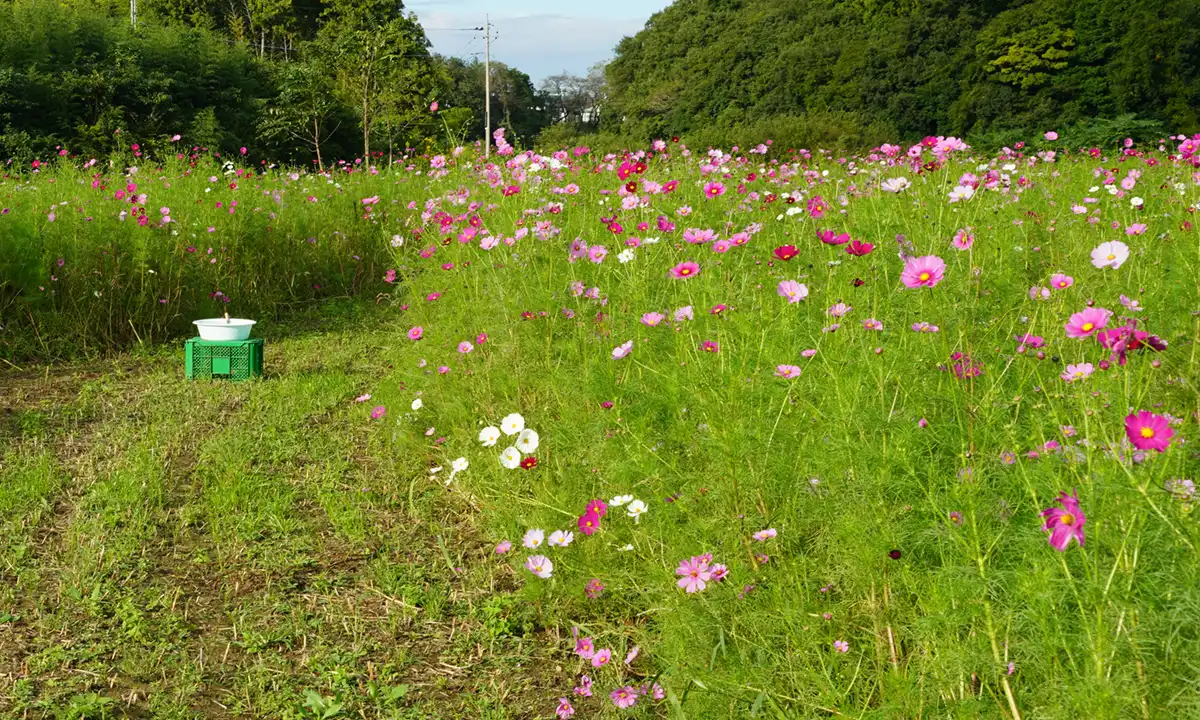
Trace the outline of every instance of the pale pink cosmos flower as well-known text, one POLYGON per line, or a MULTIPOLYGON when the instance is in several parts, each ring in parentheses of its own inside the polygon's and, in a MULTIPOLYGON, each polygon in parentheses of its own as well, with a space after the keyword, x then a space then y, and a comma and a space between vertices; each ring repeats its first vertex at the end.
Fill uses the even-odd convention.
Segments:
POLYGON ((613 349, 612 354, 612 359, 617 360, 622 359, 628 355, 633 350, 633 341, 630 340, 613 349))
POLYGON ((777 531, 773 528, 769 528, 755 532, 751 537, 757 541, 762 542, 777 536, 777 531))
POLYGON ((589 637, 581 637, 576 639, 576 646, 574 652, 580 657, 584 659, 591 660, 594 656, 596 652, 593 640, 589 637))
POLYGON ((883 331, 883 324, 875 318, 869 318, 862 321, 862 327, 867 330, 879 331, 883 331))
POLYGON ((965 228, 957 231, 952 240, 952 245, 957 249, 961 251, 970 249, 975 241, 975 237, 971 232, 972 228, 965 228))
POLYGON ((694 320, 694 314, 692 306, 685 306, 676 310, 673 315, 674 322, 681 322, 685 320, 694 320))
POLYGON ((838 318, 842 317, 849 313, 853 308, 845 303, 839 302, 828 308, 827 313, 828 316, 838 318))
POLYGON ((939 257, 930 255, 919 257, 909 257, 901 274, 901 281, 907 288, 935 287, 944 278, 945 262, 939 257))
POLYGON ((654 327, 661 323, 665 318, 664 314, 656 312, 647 312, 641 318, 641 322, 648 327, 654 327))
POLYGON ((793 365, 781 364, 777 366, 775 375, 787 379, 791 379, 799 376, 802 371, 800 367, 793 365))
POLYGON ((502 540, 495 548, 495 554, 505 554, 510 551, 512 547, 512 543, 508 540, 502 540))
POLYGON ((624 663, 629 666, 638 656, 640 651, 639 646, 635 645, 627 654, 624 663))
POLYGON ((709 566, 709 561, 702 556, 695 556, 681 562, 675 573, 681 577, 676 584, 688 593, 694 593, 704 590, 711 579, 711 572, 709 566))
POLYGON ((1121 241, 1110 241, 1101 244, 1091 252, 1092 264, 1098 268, 1109 268, 1118 269, 1129 258, 1130 252, 1129 247, 1121 241))
POLYGON ((587 255, 590 261, 596 264, 602 263, 608 252, 606 248, 602 246, 593 246, 588 248, 587 255))
POLYGON ((806 349, 801 351, 800 355, 805 358, 811 358, 817 354, 817 349, 806 349))
POLYGON ((782 297, 786 298, 789 304, 795 304, 806 298, 808 294, 808 290, 805 285, 794 280, 783 280, 778 285, 777 292, 782 297))
POLYGON ((1067 365, 1064 371, 1060 376, 1063 380, 1069 383, 1086 379, 1094 372, 1094 366, 1090 363, 1086 363, 1071 364, 1067 365))
POLYGON ((535 555, 528 558, 525 563, 526 569, 541 579, 546 579, 552 577, 553 568, 553 564, 547 557, 540 555, 535 555))
POLYGON ((458 344, 457 349, 459 353, 463 354, 467 354, 473 351, 474 345, 468 341, 463 341, 458 344))

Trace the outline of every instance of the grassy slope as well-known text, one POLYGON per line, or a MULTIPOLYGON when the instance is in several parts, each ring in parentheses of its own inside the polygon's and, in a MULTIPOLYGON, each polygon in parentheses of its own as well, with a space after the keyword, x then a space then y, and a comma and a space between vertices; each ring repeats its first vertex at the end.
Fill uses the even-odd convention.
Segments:
POLYGON ((389 322, 355 311, 332 331, 294 326, 285 340, 268 343, 268 382, 235 385, 184 383, 178 347, 98 366, 5 377, 6 399, 0 443, 0 579, 0 717, 101 717, 102 707, 115 717, 192 718, 310 716, 309 692, 340 702, 346 715, 371 718, 527 717, 520 696, 547 684, 543 645, 531 639, 538 618, 511 599, 512 571, 490 560, 460 502, 437 485, 410 482, 404 460, 371 445, 350 401, 388 371, 380 350, 396 330, 389 322))

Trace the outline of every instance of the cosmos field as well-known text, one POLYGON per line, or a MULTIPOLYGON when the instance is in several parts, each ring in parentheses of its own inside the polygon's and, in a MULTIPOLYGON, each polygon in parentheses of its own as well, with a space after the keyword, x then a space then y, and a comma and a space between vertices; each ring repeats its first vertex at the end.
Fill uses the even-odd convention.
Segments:
MULTIPOLYGON (((205 452, 160 479, 165 498, 145 533, 126 539, 129 570, 94 576, 95 607, 61 594, 66 571, 32 549, 45 538, 32 530, 68 510, 78 524, 89 514, 54 449, 16 431, 0 446, 12 586, 1 598, 28 633, 0 654, 13 668, 42 652, 52 629, 29 618, 78 612, 105 629, 128 582, 171 588, 162 569, 138 565, 138 549, 202 542, 221 567, 268 574, 297 537, 339 532, 338 512, 362 515, 346 543, 384 543, 394 525, 437 540, 423 582, 386 588, 379 567, 350 576, 348 587, 381 592, 429 614, 443 582, 471 584, 488 607, 475 664, 502 651, 524 659, 503 671, 523 689, 482 710, 441 703, 404 662, 391 669, 406 691, 383 703, 357 679, 337 684, 305 665, 287 667, 297 689, 247 691, 239 710, 205 712, 199 696, 178 696, 172 717, 319 717, 477 717, 878 717, 1143 718, 1200 716, 1200 582, 1195 498, 1200 247, 1200 141, 1178 135, 1155 144, 1082 149, 1052 132, 991 153, 947 137, 853 154, 774 147, 698 150, 675 138, 610 155, 581 146, 542 155, 506 144, 486 161, 475 147, 406 158, 392 166, 346 163, 324 175, 185 153, 134 169, 66 157, 10 174, 1 185, 3 353, 15 379, 48 358, 126 351, 157 368, 157 404, 208 402, 212 423, 234 392, 266 425, 238 430, 240 451, 276 453, 248 465, 205 452), (265 379, 236 387, 184 385, 181 369, 145 346, 176 347, 193 319, 221 314, 257 317, 269 348, 290 313, 346 295, 373 298, 373 311, 298 365, 277 353, 265 379), (322 461, 312 438, 344 455, 343 484, 312 491, 304 466, 282 458, 303 452, 322 461), (291 404, 317 403, 291 431, 268 430, 291 404), (262 497, 287 497, 268 514, 285 520, 260 533, 262 497), (310 387, 297 380, 330 372, 343 352, 347 374, 310 387), (320 516, 319 524, 288 525, 297 514, 320 516)), ((48 718, 72 696, 47 692, 45 679, 23 695, 9 685, 9 706, 48 718)), ((102 716, 155 707, 92 687, 102 716)), ((380 665, 406 640, 402 629, 362 651, 380 665)), ((131 436, 169 418, 109 413, 131 436)), ((295 653, 299 643, 267 644, 257 656, 295 653)), ((101 544, 129 530, 124 520, 100 532, 101 544)), ((193 626, 167 655, 209 631, 193 626)), ((90 483, 112 480, 99 461, 90 483)), ((199 673, 199 685, 234 681, 199 673)), ((436 613, 471 615, 451 602, 436 613)))

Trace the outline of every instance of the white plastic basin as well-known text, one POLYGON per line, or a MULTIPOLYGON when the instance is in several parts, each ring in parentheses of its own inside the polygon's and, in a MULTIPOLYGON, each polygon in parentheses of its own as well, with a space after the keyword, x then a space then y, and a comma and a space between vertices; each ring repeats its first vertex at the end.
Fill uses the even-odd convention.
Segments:
POLYGON ((257 321, 246 319, 231 318, 227 320, 223 318, 195 320, 194 323, 199 331, 202 340, 229 341, 245 340, 249 337, 252 327, 257 321))

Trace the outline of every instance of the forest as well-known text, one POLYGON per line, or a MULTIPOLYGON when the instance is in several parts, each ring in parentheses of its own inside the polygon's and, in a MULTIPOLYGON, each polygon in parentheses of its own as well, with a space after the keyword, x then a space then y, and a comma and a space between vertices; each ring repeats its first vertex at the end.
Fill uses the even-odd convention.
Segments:
MULTIPOLYGON (((502 62, 491 63, 492 127, 503 126, 518 147, 563 145, 587 135, 596 147, 633 145, 684 134, 696 145, 726 145, 772 138, 783 147, 815 146, 857 148, 936 135, 967 137, 976 145, 998 147, 1050 126, 1069 128, 1080 142, 1101 144, 1128 137, 1145 140, 1197 126, 1200 103, 1200 5, 1189 0, 1136 0, 1121 4, 1094 0, 678 0, 616 45, 612 58, 579 77, 566 72, 538 80, 502 62)), ((94 157, 119 152, 175 151, 174 142, 227 154, 247 148, 259 162, 323 167, 331 161, 386 157, 477 141, 484 137, 484 68, 480 58, 436 55, 415 15, 390 0, 141 0, 134 24, 129 5, 119 0, 0 0, 0 157, 24 163, 58 153, 94 157)))

